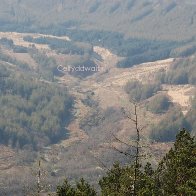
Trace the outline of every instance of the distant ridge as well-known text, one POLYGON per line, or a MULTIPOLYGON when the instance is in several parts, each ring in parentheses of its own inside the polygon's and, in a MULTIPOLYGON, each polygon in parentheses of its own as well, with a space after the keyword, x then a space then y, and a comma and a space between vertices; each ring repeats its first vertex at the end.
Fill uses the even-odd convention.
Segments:
POLYGON ((22 27, 18 28, 19 24, 36 27, 37 26, 42 27, 54 24, 61 24, 67 28, 75 28, 105 30, 121 32, 130 37, 137 37, 151 39, 180 40, 184 40, 195 36, 196 28, 196 2, 192 0, 185 1, 181 0, 142 0, 138 1, 134 0, 114 0, 110 1, 100 0, 53 0, 19 0, 11 1, 0 0, 0 29, 15 25, 18 30, 22 27))

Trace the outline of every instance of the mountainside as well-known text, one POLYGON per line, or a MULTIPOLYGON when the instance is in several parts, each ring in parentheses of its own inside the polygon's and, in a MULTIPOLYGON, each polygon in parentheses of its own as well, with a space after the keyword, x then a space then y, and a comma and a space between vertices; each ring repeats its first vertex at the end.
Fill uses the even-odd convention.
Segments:
POLYGON ((136 37, 152 39, 183 40, 189 39, 195 36, 196 24, 196 4, 194 0, 142 0, 138 1, 134 0, 114 0, 110 1, 100 0, 72 0, 74 1, 66 0, 41 0, 43 1, 35 0, 18 0, 12 1, 0 0, 1 7, 0 8, 0 25, 5 29, 13 28, 13 22, 16 29, 22 30, 26 27, 33 29, 36 27, 43 27, 60 24, 62 27, 69 28, 94 29, 121 32, 130 37, 136 37))
POLYGON ((97 177, 105 173, 102 163, 109 167, 116 159, 126 164, 127 159, 113 149, 115 147, 124 148, 113 136, 113 134, 125 141, 129 142, 129 138, 134 138, 134 125, 121 113, 121 108, 124 107, 131 111, 133 109, 129 100, 133 98, 140 102, 139 115, 141 125, 149 124, 142 133, 142 138, 149 147, 145 152, 151 154, 151 159, 155 166, 159 160, 170 147, 175 136, 181 126, 188 126, 194 135, 195 103, 190 100, 195 97, 195 57, 173 58, 152 62, 148 62, 124 69, 115 66, 123 58, 114 54, 108 49, 95 45, 91 47, 88 43, 75 43, 68 37, 55 37, 50 35, 7 32, 1 32, 0 46, 1 86, 0 97, 1 111, 0 132, 1 136, 0 142, 5 145, 0 146, 2 151, 0 155, 1 160, 0 167, 1 176, 11 181, 4 180, 0 187, 1 193, 8 192, 6 188, 10 182, 15 185, 8 193, 20 192, 23 184, 27 181, 29 186, 34 186, 36 180, 29 169, 36 170, 36 160, 41 157, 43 170, 47 173, 46 183, 54 185, 53 190, 58 181, 66 176, 73 179, 83 176, 94 184, 97 177), (80 66, 82 61, 87 68, 93 63, 100 68, 98 72, 92 72, 87 75, 68 72, 62 68, 69 65, 80 66), (17 177, 10 177, 14 171, 17 177), (34 149, 39 150, 39 157, 34 149), (185 65, 187 72, 183 71, 185 65), (10 162, 8 166, 5 161, 10 162))
POLYGON ((115 161, 119 161, 122 166, 133 162, 133 156, 124 156, 123 152, 133 153, 137 135, 133 117, 137 117, 141 140, 142 152, 147 155, 141 162, 143 166, 149 161, 155 169, 158 163, 171 147, 179 130, 185 128, 192 135, 196 135, 196 4, 195 0, 40 0, 0 0, 0 195, 28 195, 37 189, 38 175, 41 169, 41 183, 45 183, 50 190, 54 192, 58 184, 66 177, 71 181, 83 177, 97 188, 97 179, 102 177, 115 161))

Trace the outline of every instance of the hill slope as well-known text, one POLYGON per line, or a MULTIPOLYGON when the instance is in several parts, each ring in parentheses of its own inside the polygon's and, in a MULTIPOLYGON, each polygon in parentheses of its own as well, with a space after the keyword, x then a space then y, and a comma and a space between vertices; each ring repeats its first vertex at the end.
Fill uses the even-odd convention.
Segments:
POLYGON ((30 26, 31 28, 47 26, 54 24, 60 24, 65 27, 71 28, 95 29, 122 32, 128 36, 155 39, 166 39, 179 40, 188 39, 196 35, 194 33, 196 30, 196 2, 192 0, 182 1, 184 0, 142 0, 138 1, 134 0, 114 0, 110 1, 100 0, 72 0, 74 1, 66 0, 20 0, 10 1, 0 0, 1 7, 0 8, 0 26, 6 29, 13 28, 21 30, 24 30, 24 26, 30 26))
MULTIPOLYGON (((97 177, 104 174, 104 169, 98 160, 100 160, 109 167, 114 161, 118 160, 123 163, 127 161, 125 157, 113 150, 112 146, 122 147, 112 136, 113 133, 119 138, 127 142, 134 136, 134 128, 131 122, 123 116, 120 110, 122 106, 130 108, 129 97, 124 88, 126 84, 129 80, 137 80, 142 82, 142 84, 150 84, 151 80, 154 80, 156 75, 159 71, 166 72, 175 64, 175 59, 167 59, 160 61, 144 63, 130 68, 122 69, 116 67, 116 63, 123 58, 114 54, 108 49, 95 45, 91 49, 89 53, 87 52, 82 55, 67 53, 59 53, 58 50, 51 49, 47 43, 43 44, 36 43, 32 48, 32 42, 24 41, 24 38, 29 34, 15 33, 0 33, 1 37, 12 38, 14 44, 9 45, 10 40, 0 39, 5 43, 0 45, 0 67, 6 66, 14 76, 21 80, 25 74, 24 83, 27 87, 17 97, 15 96, 14 85, 10 85, 10 90, 6 88, 0 91, 2 99, 1 115, 6 113, 7 110, 17 106, 23 115, 8 115, 13 119, 18 120, 16 124, 23 128, 24 124, 29 126, 23 130, 25 134, 30 127, 32 135, 39 136, 34 140, 49 146, 41 149, 40 153, 44 170, 48 172, 47 183, 55 185, 66 176, 73 179, 83 176, 94 184, 97 177), (99 66, 101 70, 89 76, 81 78, 66 72, 64 75, 49 77, 50 81, 41 77, 52 73, 60 63, 65 66, 77 59, 81 63, 82 56, 87 56, 99 66), (45 137, 54 133, 50 130, 55 130, 54 122, 58 122, 59 116, 63 118, 59 124, 63 126, 62 133, 69 133, 69 138, 65 139, 62 137, 53 144, 45 137), (61 98, 66 98, 65 85, 69 93, 74 99, 74 103, 71 112, 71 121, 68 119, 68 124, 63 121, 68 117, 66 114, 58 115, 61 109, 63 108, 62 103, 67 103, 67 101, 61 98), (35 116, 38 120, 48 118, 47 123, 38 127, 39 133, 36 132, 36 122, 38 121, 31 118, 30 106, 35 108, 35 116), (26 99, 22 97, 24 93, 29 92, 30 88, 28 87, 26 77, 33 78, 30 82, 35 92, 30 94, 26 99), (13 50, 14 46, 23 46, 27 47, 26 53, 18 53, 13 50), (46 93, 53 94, 54 99, 48 101, 46 93), (17 104, 10 101, 6 97, 14 98, 18 100, 17 104), (39 110, 41 102, 48 107, 43 107, 45 112, 39 110), (39 100, 35 107, 32 103, 33 101, 39 100), (44 139, 49 142, 45 144, 39 139, 44 139), (95 58, 94 52, 101 58, 95 58), (28 63, 26 69, 24 69, 24 63, 28 63), (46 100, 41 101, 42 97, 46 97, 46 100), (43 127, 44 134, 40 135, 43 127), (35 88, 39 85, 38 90, 35 88), (30 104, 29 108, 26 107, 30 104), (23 119, 27 121, 21 121, 23 119)), ((15 150, 10 146, 15 138, 9 133, 9 141, 6 143, 7 147, 1 145, 0 161, 0 171, 2 179, 6 179, 0 186, 0 195, 5 188, 7 194, 13 195, 13 192, 17 194, 16 191, 21 192, 23 181, 31 187, 36 180, 29 171, 34 162, 32 167, 36 167, 36 154, 27 145, 23 146, 23 150, 15 150), (10 190, 9 183, 16 185, 10 190), (10 177, 14 172, 15 176, 10 179, 10 177), (5 187, 9 187, 8 191, 5 187)), ((166 84, 162 90, 152 95, 152 98, 161 93, 168 94, 173 105, 179 105, 179 111, 182 110, 185 116, 190 110, 190 102, 189 97, 194 96, 195 85, 175 85, 166 84), (183 100, 179 98, 183 96, 183 100)), ((154 165, 170 147, 172 143, 153 143, 148 138, 151 127, 147 127, 144 131, 143 135, 152 155, 154 165)), ((158 114, 154 114, 141 107, 140 115, 141 123, 146 124, 156 123, 164 118, 169 113, 158 114)), ((30 34, 33 38, 41 36, 47 37, 47 35, 30 34)), ((62 43, 65 37, 55 37, 55 41, 61 40, 62 43)), ((0 123, 1 125, 7 123, 4 117, 0 123)), ((151 101, 151 98, 144 100, 144 106, 146 102, 151 101)), ((194 113, 188 118, 195 119, 194 113)), ((82 49, 86 44, 80 43, 82 49)), ((8 81, 15 79, 11 76, 8 81)), ((5 144, 0 138, 0 143, 5 144)), ((17 137, 22 136, 18 133, 17 137)), ((9 128, 8 124, 4 125, 9 128)), ((12 83, 19 84, 13 81, 12 83)))

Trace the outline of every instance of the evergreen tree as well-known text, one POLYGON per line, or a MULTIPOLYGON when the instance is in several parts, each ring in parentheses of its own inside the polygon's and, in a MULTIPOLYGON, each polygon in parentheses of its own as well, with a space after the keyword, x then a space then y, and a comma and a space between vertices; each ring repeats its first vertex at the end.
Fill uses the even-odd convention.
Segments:
POLYGON ((102 178, 99 182, 99 184, 101 188, 101 195, 104 196, 137 196, 158 196, 159 194, 159 190, 156 186, 155 179, 155 173, 151 166, 152 165, 148 163, 144 169, 144 172, 141 168, 138 172, 137 183, 135 184, 137 188, 134 193, 133 191, 134 181, 134 166, 128 166, 120 167, 120 165, 116 163, 117 164, 114 164, 112 169, 108 172, 106 176, 102 178))
POLYGON ((78 183, 77 181, 76 187, 72 187, 68 182, 66 179, 63 184, 58 186, 57 189, 57 195, 60 196, 96 196, 97 194, 93 187, 92 187, 82 178, 78 183))
POLYGON ((159 165, 157 171, 159 182, 160 188, 163 196, 164 195, 177 195, 181 196, 188 195, 196 195, 196 153, 196 144, 194 138, 191 137, 189 132, 188 132, 184 129, 177 135, 175 145, 163 159, 159 165))
POLYGON ((93 187, 91 187, 83 178, 77 183, 76 188, 76 196, 95 196, 97 195, 96 192, 93 187))
POLYGON ((102 178, 99 182, 99 184, 101 188, 101 195, 104 196, 109 196, 107 195, 116 196, 120 196, 131 195, 130 191, 131 192, 134 180, 134 169, 133 167, 125 166, 127 167, 122 167, 117 163, 115 163, 112 169, 108 171, 106 176, 102 178))
POLYGON ((75 190, 69 183, 66 179, 65 179, 62 185, 59 185, 57 188, 57 195, 60 196, 75 196, 76 194, 75 190))
POLYGON ((139 186, 137 193, 138 196, 156 196, 160 195, 160 192, 158 187, 156 183, 155 172, 152 167, 150 163, 147 163, 145 167, 144 166, 144 170, 143 172, 139 172, 141 173, 140 175, 140 179, 138 180, 139 186))
MULTIPOLYGON (((196 150, 196 145, 195 138, 190 136, 190 133, 183 129, 176 137, 176 141, 173 148, 167 153, 160 163, 157 169, 154 171, 150 163, 147 163, 143 169, 139 164, 137 172, 137 181, 135 181, 135 165, 122 166, 121 167, 119 163, 115 163, 113 166, 99 182, 101 189, 101 196, 191 196, 196 195, 196 158, 195 154, 196 150), (134 186, 136 187, 134 193, 133 190, 134 186)), ((62 186, 58 186, 57 191, 57 195, 62 196, 95 196, 97 195, 94 189, 87 183, 82 178, 81 181, 77 183, 75 189, 70 186, 66 180, 62 186)))

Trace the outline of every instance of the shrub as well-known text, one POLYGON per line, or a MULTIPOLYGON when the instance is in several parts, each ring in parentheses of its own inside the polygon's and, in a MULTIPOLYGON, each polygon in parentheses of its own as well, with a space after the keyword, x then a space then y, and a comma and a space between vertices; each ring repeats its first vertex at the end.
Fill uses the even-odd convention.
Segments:
POLYGON ((181 128, 185 128, 189 129, 189 125, 184 116, 180 110, 180 108, 172 108, 158 124, 152 126, 152 130, 150 136, 150 138, 156 141, 163 142, 174 141, 175 139, 176 134, 178 133, 181 128))
POLYGON ((169 100, 168 96, 164 95, 158 95, 154 97, 153 97, 147 105, 147 109, 152 112, 158 114, 156 113, 161 113, 166 111, 168 110, 170 105, 171 105, 170 98, 169 100))
POLYGON ((155 93, 161 89, 161 88, 160 84, 142 84, 141 82, 137 81, 131 81, 127 83, 125 87, 125 90, 132 100, 133 98, 133 100, 138 102, 146 99, 147 99, 152 96, 155 94, 153 93, 155 93))

